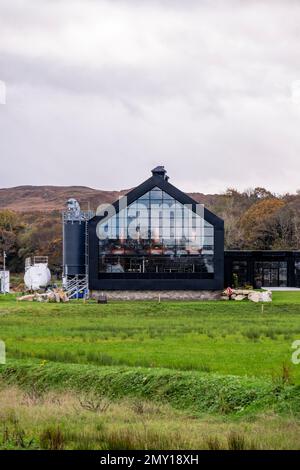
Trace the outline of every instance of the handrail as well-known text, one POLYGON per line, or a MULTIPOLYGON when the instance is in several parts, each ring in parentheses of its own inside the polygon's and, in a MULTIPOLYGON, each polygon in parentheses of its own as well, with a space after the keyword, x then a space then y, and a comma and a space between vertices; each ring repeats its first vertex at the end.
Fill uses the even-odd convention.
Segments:
POLYGON ((88 290, 88 279, 86 275, 85 277, 78 279, 78 277, 72 278, 74 279, 67 280, 65 288, 65 291, 69 298, 71 298, 78 294, 88 290))

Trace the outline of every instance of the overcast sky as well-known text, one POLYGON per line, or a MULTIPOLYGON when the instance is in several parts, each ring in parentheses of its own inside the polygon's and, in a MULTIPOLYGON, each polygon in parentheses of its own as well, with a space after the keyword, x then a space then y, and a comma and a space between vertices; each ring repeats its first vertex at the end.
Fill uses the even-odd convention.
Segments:
MULTIPOLYGON (((228 187, 244 188, 264 186, 275 192, 293 192, 300 188, 300 1, 294 0, 108 0, 0 0, 0 79, 6 87, 6 104, 0 104, 0 187, 23 185, 81 185, 104 189, 122 189, 137 185, 149 176, 152 168, 159 164, 165 165, 172 183, 184 190, 210 193, 223 191, 228 187)), ((0 100, 5 98, 2 84, 0 88, 0 100)))

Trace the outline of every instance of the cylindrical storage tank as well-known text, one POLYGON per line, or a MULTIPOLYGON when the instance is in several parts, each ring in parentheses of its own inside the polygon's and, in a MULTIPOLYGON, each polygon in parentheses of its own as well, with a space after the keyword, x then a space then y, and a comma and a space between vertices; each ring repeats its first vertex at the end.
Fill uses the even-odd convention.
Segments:
POLYGON ((27 289, 32 290, 38 290, 45 287, 50 284, 51 278, 51 274, 47 264, 37 264, 28 268, 25 273, 24 278, 24 282, 27 289))
POLYGON ((64 275, 68 276, 85 275, 85 247, 86 221, 82 220, 81 221, 75 220, 65 220, 63 226, 63 259, 64 275))

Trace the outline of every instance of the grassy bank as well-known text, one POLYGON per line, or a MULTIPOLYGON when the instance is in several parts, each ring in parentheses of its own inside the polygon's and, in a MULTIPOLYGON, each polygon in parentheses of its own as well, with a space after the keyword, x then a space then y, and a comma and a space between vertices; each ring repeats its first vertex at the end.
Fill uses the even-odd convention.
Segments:
POLYGON ((76 301, 65 304, 18 303, 13 296, 0 297, 0 339, 6 341, 7 365, 0 365, 0 448, 80 448, 115 449, 250 448, 273 448, 277 449, 300 448, 300 366, 291 364, 292 342, 300 337, 300 296, 298 292, 275 293, 273 303, 263 306, 247 302, 111 302, 106 305, 76 301))
POLYGON ((165 369, 153 369, 85 366, 72 364, 46 363, 36 363, 20 361, 16 361, 0 368, 0 376, 4 382, 11 385, 16 384, 28 390, 33 388, 42 393, 48 390, 71 391, 92 393, 96 396, 105 396, 113 400, 136 397, 141 399, 154 401, 163 404, 167 404, 177 409, 197 415, 202 413, 239 414, 260 411, 265 409, 284 412, 300 413, 300 386, 289 385, 282 380, 271 381, 255 378, 229 376, 207 373, 174 371, 165 369))

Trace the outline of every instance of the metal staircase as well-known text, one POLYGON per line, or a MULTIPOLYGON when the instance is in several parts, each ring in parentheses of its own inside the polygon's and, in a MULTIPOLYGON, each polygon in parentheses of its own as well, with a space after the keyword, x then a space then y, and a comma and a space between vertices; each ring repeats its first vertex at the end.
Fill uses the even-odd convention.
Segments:
POLYGON ((88 277, 86 276, 75 276, 71 278, 66 280, 65 287, 65 291, 69 299, 77 299, 87 295, 88 291, 88 277))
MULTIPOLYGON (((75 266, 75 270, 71 262, 69 270, 68 262, 66 258, 66 245, 69 239, 65 237, 65 231, 63 231, 63 285, 65 292, 70 299, 76 299, 88 296, 88 273, 89 269, 88 265, 89 261, 88 254, 88 221, 94 216, 94 212, 90 210, 81 212, 79 204, 76 200, 72 198, 68 200, 68 210, 63 212, 62 217, 64 227, 71 224, 75 226, 84 224, 84 260, 80 260, 80 266, 75 266), (82 267, 84 263, 84 270, 82 267)), ((72 249, 76 249, 76 245, 72 245, 72 249)), ((81 244, 81 240, 78 240, 81 244)))

